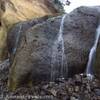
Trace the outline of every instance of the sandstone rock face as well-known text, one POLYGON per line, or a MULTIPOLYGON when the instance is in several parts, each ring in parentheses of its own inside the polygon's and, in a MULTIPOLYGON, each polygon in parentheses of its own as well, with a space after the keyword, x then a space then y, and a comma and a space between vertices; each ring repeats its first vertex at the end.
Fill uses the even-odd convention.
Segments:
POLYGON ((5 53, 5 50, 7 50, 6 45, 6 38, 8 30, 13 26, 13 24, 17 23, 21 21, 26 21, 31 19, 36 18, 42 17, 48 15, 55 15, 61 11, 57 8, 57 6, 54 2, 54 0, 49 1, 51 0, 0 0, 0 48, 1 49, 2 49, 2 51, 1 50, 0 51, 0 59, 1 61, 3 57, 4 58, 6 54, 2 52, 3 50, 5 53), (2 38, 3 40, 3 41, 1 40, 2 38), (1 45, 2 43, 2 47, 1 45))
POLYGON ((7 50, 6 39, 7 35, 5 30, 7 30, 5 28, 1 27, 0 28, 0 61, 5 59, 7 56, 7 50))
POLYGON ((3 10, 4 6, 1 2, 5 3, 2 1, 0 1, 0 60, 5 58, 6 53, 3 53, 7 51, 3 49, 7 49, 6 46, 6 38, 7 36, 5 27, 2 27, 2 19, 1 21, 2 15, 5 9, 4 8, 3 10))
MULTIPOLYGON (((25 34, 21 37, 20 43, 18 46, 17 51, 15 56, 14 61, 11 67, 9 79, 9 88, 13 90, 14 89, 18 86, 22 85, 24 83, 28 83, 33 80, 33 84, 36 80, 38 82, 42 81, 46 81, 50 80, 51 70, 52 50, 55 41, 59 32, 60 23, 61 23, 62 16, 58 16, 50 19, 40 24, 37 24, 33 27, 30 28, 25 32, 21 34, 25 34)), ((95 38, 95 32, 98 25, 98 22, 100 14, 96 8, 83 7, 79 7, 72 12, 66 16, 64 23, 64 30, 63 34, 64 36, 64 40, 65 54, 66 58, 65 60, 67 63, 66 70, 68 66, 68 75, 71 76, 77 73, 80 73, 85 71, 87 62, 88 60, 89 52, 94 42, 95 38)), ((56 63, 55 64, 55 69, 56 67, 55 73, 59 74, 59 69, 56 63)), ((67 73, 65 73, 65 78, 67 77, 66 75, 67 73)))
POLYGON ((6 1, 5 2, 5 10, 3 16, 2 14, 2 19, 4 23, 5 23, 7 27, 11 27, 8 25, 13 25, 13 24, 18 22, 21 21, 25 21, 29 19, 40 17, 47 15, 54 15, 55 13, 59 13, 58 9, 55 8, 54 3, 53 3, 48 0, 8 0, 6 1))

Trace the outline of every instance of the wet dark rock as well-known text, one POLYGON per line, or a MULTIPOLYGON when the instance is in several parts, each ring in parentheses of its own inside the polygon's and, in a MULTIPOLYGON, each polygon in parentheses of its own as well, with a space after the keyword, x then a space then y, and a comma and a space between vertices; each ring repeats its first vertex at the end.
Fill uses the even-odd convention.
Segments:
POLYGON ((100 89, 96 89, 94 90, 96 94, 96 95, 100 96, 100 89))
MULTIPOLYGON (((9 86, 11 89, 15 89, 18 86, 22 85, 23 83, 27 84, 32 83, 34 84, 36 82, 40 83, 42 81, 50 81, 51 71, 51 62, 52 56, 51 58, 52 53, 52 49, 54 42, 57 37, 57 33, 58 34, 62 16, 58 16, 50 19, 40 24, 36 24, 36 25, 32 27, 27 30, 24 31, 20 34, 24 34, 24 36, 22 36, 19 44, 17 48, 17 51, 15 56, 14 61, 11 67, 9 81, 9 86)), ((65 61, 67 61, 67 63, 66 70, 68 66, 68 73, 64 72, 65 80, 68 74, 71 78, 74 74, 84 72, 86 68, 86 65, 88 60, 88 56, 91 48, 93 44, 95 39, 95 35, 96 29, 97 28, 100 14, 97 8, 87 7, 79 7, 72 12, 66 16, 64 23, 64 33, 63 31, 64 39, 65 53, 66 57, 65 61)), ((57 63, 55 63, 55 68, 54 72, 58 74, 57 75, 59 74, 59 69, 57 65, 57 63)), ((80 79, 76 82, 72 83, 72 86, 74 83, 79 84, 81 80, 82 79, 80 79)), ((18 30, 15 26, 15 30, 17 30, 17 31, 16 35, 18 34, 18 30)), ((11 46, 12 49, 15 49, 13 48, 15 47, 11 46)), ((21 25, 17 25, 18 27, 21 25)), ((15 43, 15 42, 16 41, 12 42, 15 43)), ((11 43, 10 41, 9 44, 11 43)))
POLYGON ((80 75, 75 75, 74 78, 75 78, 74 83, 75 81, 76 86, 81 86, 82 84, 82 76, 80 75))
POLYGON ((81 91, 80 90, 79 86, 76 86, 74 91, 77 92, 81 91))

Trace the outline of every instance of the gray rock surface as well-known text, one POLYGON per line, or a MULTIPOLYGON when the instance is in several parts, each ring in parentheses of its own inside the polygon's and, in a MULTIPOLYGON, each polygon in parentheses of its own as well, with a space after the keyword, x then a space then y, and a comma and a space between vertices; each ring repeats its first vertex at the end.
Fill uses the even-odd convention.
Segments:
MULTIPOLYGON (((55 40, 56 40, 60 25, 62 16, 51 18, 44 22, 36 25, 21 33, 25 35, 23 35, 20 40, 20 44, 18 46, 17 50, 13 63, 11 67, 9 79, 9 86, 11 89, 15 89, 17 86, 25 84, 31 82, 29 81, 33 81, 33 83, 38 82, 44 81, 48 81, 50 80, 51 68, 51 62, 52 48, 55 40)), ((95 38, 95 32, 98 25, 99 18, 100 14, 96 8, 86 7, 79 7, 66 16, 64 23, 64 31, 63 33, 64 37, 64 41, 66 60, 65 60, 67 63, 66 69, 68 66, 68 72, 68 76, 71 76, 77 73, 81 73, 85 71, 88 58, 89 52, 94 42, 95 38)), ((57 69, 57 65, 55 62, 55 66, 57 69)), ((67 77, 66 75, 67 73, 65 73, 65 78, 67 77)), ((10 41, 9 44, 11 43, 10 41)))

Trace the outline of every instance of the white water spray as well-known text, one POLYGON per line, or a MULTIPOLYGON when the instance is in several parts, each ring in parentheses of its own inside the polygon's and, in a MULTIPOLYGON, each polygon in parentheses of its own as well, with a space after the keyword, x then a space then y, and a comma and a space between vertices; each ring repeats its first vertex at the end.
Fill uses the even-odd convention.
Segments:
POLYGON ((51 81, 55 81, 56 78, 62 78, 63 79, 64 78, 64 74, 66 69, 63 68, 65 68, 65 64, 64 59, 65 59, 64 46, 63 31, 64 25, 64 21, 66 17, 66 13, 62 18, 60 26, 59 34, 58 32, 57 38, 54 43, 52 50, 52 54, 51 67, 51 81))
POLYGON ((92 70, 95 58, 96 52, 97 47, 100 35, 100 25, 99 25, 96 31, 96 35, 95 39, 94 44, 90 51, 89 58, 87 65, 86 74, 88 79, 91 80, 93 79, 93 72, 90 70, 92 70))

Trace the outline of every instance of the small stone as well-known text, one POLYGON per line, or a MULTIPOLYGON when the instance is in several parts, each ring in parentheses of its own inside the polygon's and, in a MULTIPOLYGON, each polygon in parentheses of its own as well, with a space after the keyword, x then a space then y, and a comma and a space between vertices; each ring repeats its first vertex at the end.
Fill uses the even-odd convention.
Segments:
POLYGON ((82 76, 80 75, 75 75, 75 79, 79 82, 83 81, 82 80, 82 76))
POLYGON ((94 90, 96 95, 99 96, 100 96, 100 89, 96 89, 94 90))
POLYGON ((90 84, 87 84, 87 89, 90 93, 91 91, 91 89, 90 84))
POLYGON ((79 86, 76 86, 75 88, 75 92, 79 92, 80 89, 79 86))
POLYGON ((71 96, 70 100, 79 100, 75 97, 71 96))
POLYGON ((45 96, 45 92, 43 91, 41 91, 40 95, 45 96))
POLYGON ((73 87, 69 87, 68 90, 69 93, 72 93, 74 91, 73 87))
POLYGON ((88 90, 85 90, 84 93, 87 94, 88 94, 88 90))
POLYGON ((50 92, 53 96, 56 96, 57 95, 57 91, 53 89, 51 89, 50 92))

